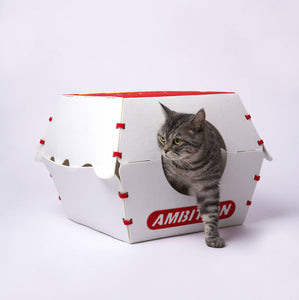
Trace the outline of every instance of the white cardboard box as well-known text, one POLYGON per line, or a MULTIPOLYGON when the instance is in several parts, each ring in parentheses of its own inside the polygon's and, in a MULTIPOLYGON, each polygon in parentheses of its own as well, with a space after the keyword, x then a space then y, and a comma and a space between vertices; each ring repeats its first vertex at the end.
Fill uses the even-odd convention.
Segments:
POLYGON ((172 188, 165 177, 161 162, 161 154, 157 144, 157 132, 165 120, 159 102, 178 112, 195 113, 202 107, 206 110, 207 120, 217 128, 224 140, 226 147, 226 163, 220 187, 219 227, 242 224, 246 217, 264 158, 271 160, 269 155, 238 95, 234 93, 210 92, 136 92, 132 93, 105 93, 62 95, 56 113, 51 119, 44 136, 41 140, 37 154, 37 159, 45 163, 55 183, 68 218, 124 241, 132 243, 204 230, 194 197, 181 194, 172 188), (62 164, 67 158, 69 166, 62 164), (91 167, 81 167, 89 163, 91 167))

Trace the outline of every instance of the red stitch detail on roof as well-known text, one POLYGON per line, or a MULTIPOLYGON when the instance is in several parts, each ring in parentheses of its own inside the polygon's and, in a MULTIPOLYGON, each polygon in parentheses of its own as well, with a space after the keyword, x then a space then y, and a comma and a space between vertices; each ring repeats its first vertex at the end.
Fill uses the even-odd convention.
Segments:
POLYGON ((252 201, 248 200, 246 204, 248 206, 250 206, 252 203, 252 201))
POLYGON ((221 94, 234 94, 234 92, 229 92, 207 91, 203 92, 197 91, 146 91, 142 92, 127 92, 105 93, 93 93, 79 94, 81 93, 75 94, 64 94, 67 96, 93 96, 114 97, 129 98, 150 97, 161 97, 174 96, 195 95, 200 95, 221 94))
POLYGON ((40 140, 40 144, 44 145, 45 144, 45 140, 41 139, 40 140))
POLYGON ((261 138, 261 140, 257 141, 258 145, 260 145, 264 144, 264 142, 261 138))
POLYGON ((49 117, 49 122, 52 122, 53 118, 54 117, 49 117))
POLYGON ((245 118, 248 120, 252 119, 251 118, 251 115, 249 114, 244 116, 246 117, 245 118))

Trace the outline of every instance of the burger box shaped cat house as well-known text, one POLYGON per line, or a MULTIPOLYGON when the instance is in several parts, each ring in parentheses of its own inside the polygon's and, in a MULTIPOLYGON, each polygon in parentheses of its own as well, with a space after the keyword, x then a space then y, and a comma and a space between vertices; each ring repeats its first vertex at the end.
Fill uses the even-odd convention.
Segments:
POLYGON ((165 119, 160 103, 175 111, 194 114, 201 108, 205 109, 206 119, 216 127, 224 141, 226 150, 223 154, 224 167, 220 187, 219 227, 223 227, 242 224, 246 217, 264 158, 271 160, 269 155, 238 95, 234 93, 212 92, 130 92, 126 93, 106 93, 62 95, 56 113, 50 117, 48 127, 40 142, 36 158, 46 164, 55 183, 65 211, 69 219, 130 243, 195 232, 203 231, 203 222, 200 216, 195 197, 181 194, 172 187, 165 176, 161 161, 161 151, 157 143, 157 134, 165 119))

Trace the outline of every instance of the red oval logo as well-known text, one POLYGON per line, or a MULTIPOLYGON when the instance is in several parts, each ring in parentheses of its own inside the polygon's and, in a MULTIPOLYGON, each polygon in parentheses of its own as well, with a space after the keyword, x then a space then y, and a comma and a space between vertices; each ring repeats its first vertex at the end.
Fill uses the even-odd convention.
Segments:
MULTIPOLYGON (((188 206, 190 207, 185 207, 163 210, 155 211, 149 215, 147 221, 147 225, 151 230, 155 230, 160 229, 173 227, 187 225, 204 222, 201 217, 198 206, 188 206)), ((235 211, 236 205, 232 200, 228 200, 219 203, 219 219, 225 219, 231 217, 235 211)))

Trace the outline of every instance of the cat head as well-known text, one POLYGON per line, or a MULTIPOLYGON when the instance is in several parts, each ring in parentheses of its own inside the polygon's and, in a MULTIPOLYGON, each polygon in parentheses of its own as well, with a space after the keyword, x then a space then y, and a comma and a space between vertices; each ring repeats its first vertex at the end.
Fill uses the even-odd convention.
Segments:
POLYGON ((203 145, 205 138, 204 133, 206 122, 206 115, 204 109, 200 109, 195 115, 193 114, 179 113, 171 110, 160 102, 165 117, 165 121, 158 133, 157 139, 162 154, 165 158, 178 161, 182 160, 191 162, 198 153, 199 148, 203 145))

